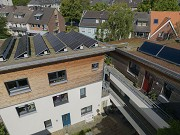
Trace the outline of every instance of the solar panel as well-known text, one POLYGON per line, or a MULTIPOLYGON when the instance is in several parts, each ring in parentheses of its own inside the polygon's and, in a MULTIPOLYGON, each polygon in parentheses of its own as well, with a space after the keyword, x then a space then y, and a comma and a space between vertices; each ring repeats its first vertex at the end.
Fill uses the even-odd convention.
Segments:
POLYGON ((29 39, 27 35, 25 35, 19 39, 19 41, 16 52, 14 58, 16 59, 29 57, 29 50, 30 52, 29 48, 30 50, 29 45, 29 39))
POLYGON ((14 37, 10 37, 6 39, 0 48, 0 58, 2 58, 0 61, 3 61, 7 59, 10 54, 10 52, 13 48, 15 39, 14 37))
POLYGON ((56 53, 59 52, 66 47, 64 43, 59 40, 58 37, 57 37, 51 33, 47 33, 46 36, 46 37, 48 41, 51 45, 56 53))
POLYGON ((60 34, 60 33, 56 36, 69 47, 73 50, 74 50, 83 45, 83 43, 78 41, 72 36, 68 33, 66 34, 60 34))
POLYGON ((180 50, 168 47, 165 46, 159 53, 157 56, 158 57, 169 62, 173 63, 177 65, 180 65, 180 50))
POLYGON ((35 52, 36 56, 39 56, 44 54, 48 54, 49 52, 49 50, 44 41, 41 35, 39 34, 37 34, 37 35, 33 37, 34 46, 35 48, 35 52))
POLYGON ((78 41, 82 43, 87 47, 89 48, 95 45, 97 42, 96 40, 86 36, 80 33, 76 32, 72 30, 72 31, 67 34, 69 34, 73 37, 78 41))
POLYGON ((163 47, 163 45, 161 45, 149 42, 144 42, 138 50, 138 51, 151 55, 155 56, 163 47))

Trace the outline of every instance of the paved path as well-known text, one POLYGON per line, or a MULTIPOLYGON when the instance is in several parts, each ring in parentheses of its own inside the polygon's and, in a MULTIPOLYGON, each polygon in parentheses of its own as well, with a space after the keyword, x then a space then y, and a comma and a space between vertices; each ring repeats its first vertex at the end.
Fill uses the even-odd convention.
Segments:
POLYGON ((90 128, 92 131, 93 135, 131 135, 136 132, 135 131, 131 125, 130 125, 126 119, 119 114, 112 114, 114 115, 106 116, 97 116, 95 117, 93 122, 85 123, 84 121, 70 126, 71 127, 65 128, 56 132, 52 133, 52 135, 65 135, 66 131, 70 134, 68 135, 72 135, 84 129, 86 129, 90 128))

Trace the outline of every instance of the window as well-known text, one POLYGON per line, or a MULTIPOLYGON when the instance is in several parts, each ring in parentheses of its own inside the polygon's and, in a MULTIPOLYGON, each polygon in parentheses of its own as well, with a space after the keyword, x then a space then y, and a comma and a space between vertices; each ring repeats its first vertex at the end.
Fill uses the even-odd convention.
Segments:
POLYGON ((55 107, 59 105, 61 105, 67 103, 68 103, 68 95, 69 94, 66 93, 56 96, 53 97, 53 102, 55 107))
POLYGON ((30 91, 30 86, 29 86, 27 78, 24 79, 16 80, 15 81, 5 82, 6 87, 10 95, 16 95, 14 94, 25 92, 30 91))
POLYGON ((99 67, 99 63, 93 63, 92 66, 92 70, 97 70, 99 67))
POLYGON ((59 26, 59 23, 57 22, 54 24, 57 26, 59 26))
POLYGON ((52 84, 61 82, 65 82, 67 79, 66 74, 66 70, 61 70, 63 71, 51 72, 53 73, 48 73, 49 83, 52 84))
POLYGON ((54 15, 54 18, 57 19, 57 15, 54 15))
POLYGON ((154 24, 158 24, 158 19, 154 19, 154 24))
POLYGON ((166 83, 164 85, 164 95, 168 100, 170 98, 171 94, 174 89, 175 88, 171 85, 166 83))
POLYGON ((81 115, 85 115, 90 112, 92 112, 92 105, 89 106, 81 109, 81 115))
POLYGON ((80 91, 80 98, 82 98, 86 97, 86 88, 81 88, 80 91))
POLYGON ((51 118, 50 120, 44 121, 45 128, 51 128, 52 126, 51 118))
POLYGON ((130 62, 129 65, 128 71, 134 75, 138 76, 140 69, 140 67, 134 63, 132 62, 130 62))
POLYGON ((18 107, 16 107, 17 112, 19 116, 23 116, 23 115, 31 113, 36 111, 36 108, 34 103, 30 103, 32 104, 26 104, 22 106, 18 107))
POLYGON ((40 24, 36 25, 40 28, 40 24))

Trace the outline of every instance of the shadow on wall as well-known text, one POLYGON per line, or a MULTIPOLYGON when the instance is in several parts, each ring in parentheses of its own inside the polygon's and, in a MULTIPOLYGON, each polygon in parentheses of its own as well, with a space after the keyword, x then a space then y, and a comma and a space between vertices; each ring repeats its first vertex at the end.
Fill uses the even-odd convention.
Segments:
POLYGON ((51 133, 46 129, 44 130, 43 130, 34 134, 31 135, 51 135, 51 133))

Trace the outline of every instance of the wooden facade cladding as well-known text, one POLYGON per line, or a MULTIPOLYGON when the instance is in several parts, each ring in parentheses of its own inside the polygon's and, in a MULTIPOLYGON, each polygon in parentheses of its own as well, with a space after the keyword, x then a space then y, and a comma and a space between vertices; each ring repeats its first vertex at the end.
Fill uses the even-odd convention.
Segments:
POLYGON ((97 55, 99 56, 95 56, 73 60, 61 63, 61 62, 44 66, 40 66, 38 67, 21 70, 13 72, 5 73, 0 74, 0 108, 2 108, 17 104, 28 101, 43 97, 61 92, 67 90, 78 87, 93 83, 94 82, 102 81, 103 71, 103 69, 104 55, 97 55), (12 81, 14 80, 21 79, 23 78, 28 78, 29 84, 32 91, 26 93, 20 94, 13 96, 9 96, 8 92, 5 86, 4 82, 12 81), (59 70, 66 70, 67 76, 67 81, 66 83, 58 84, 53 86, 49 86, 48 73, 57 71, 61 71, 59 70), (92 63, 96 63, 97 61, 99 64, 99 68, 96 70, 92 70, 92 63))

